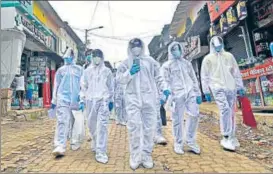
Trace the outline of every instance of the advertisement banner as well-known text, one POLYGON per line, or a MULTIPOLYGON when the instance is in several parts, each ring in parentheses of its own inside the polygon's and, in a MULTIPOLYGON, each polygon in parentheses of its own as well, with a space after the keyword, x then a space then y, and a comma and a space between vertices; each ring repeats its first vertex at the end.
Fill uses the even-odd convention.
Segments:
POLYGON ((273 74, 273 62, 271 61, 272 62, 268 62, 264 64, 257 66, 256 67, 245 70, 243 70, 241 71, 242 77, 244 80, 259 77, 257 76, 262 76, 270 74, 273 74))
POLYGON ((188 37, 186 42, 182 42, 181 44, 184 50, 184 57, 189 60, 190 60, 195 56, 201 52, 201 47, 200 36, 198 35, 199 36, 188 37))
POLYGON ((208 9, 210 17, 211 22, 213 22, 231 6, 236 2, 235 0, 231 0, 227 1, 228 0, 225 0, 221 1, 211 1, 207 3, 208 5, 208 9))

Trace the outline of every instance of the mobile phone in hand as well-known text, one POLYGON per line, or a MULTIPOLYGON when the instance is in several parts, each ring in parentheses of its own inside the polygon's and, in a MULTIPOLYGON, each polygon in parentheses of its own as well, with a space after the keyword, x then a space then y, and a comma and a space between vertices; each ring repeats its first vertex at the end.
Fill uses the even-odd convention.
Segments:
POLYGON ((140 65, 140 59, 137 58, 133 60, 133 63, 139 65, 140 65))

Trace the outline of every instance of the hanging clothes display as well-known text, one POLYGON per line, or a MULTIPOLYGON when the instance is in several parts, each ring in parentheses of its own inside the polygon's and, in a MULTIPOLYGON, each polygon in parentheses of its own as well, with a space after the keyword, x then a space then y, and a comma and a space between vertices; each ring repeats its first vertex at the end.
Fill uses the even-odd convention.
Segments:
POLYGON ((228 24, 226 16, 223 14, 222 13, 220 21, 220 25, 221 33, 225 34, 226 33, 227 33, 228 28, 228 24))
POLYGON ((227 12, 227 20, 229 27, 234 27, 232 26, 236 25, 237 21, 236 13, 234 9, 233 9, 231 6, 227 12))
POLYGON ((238 19, 241 20, 245 19, 247 17, 247 13, 246 2, 245 0, 240 0, 237 5, 237 9, 238 19))

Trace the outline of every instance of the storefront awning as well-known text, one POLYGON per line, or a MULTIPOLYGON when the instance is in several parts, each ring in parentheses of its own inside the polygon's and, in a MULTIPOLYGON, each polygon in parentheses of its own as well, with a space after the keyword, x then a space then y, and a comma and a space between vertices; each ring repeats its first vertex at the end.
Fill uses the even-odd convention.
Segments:
POLYGON ((24 32, 26 35, 26 41, 25 48, 32 51, 45 51, 52 52, 52 51, 39 41, 27 32, 26 31, 24 32))

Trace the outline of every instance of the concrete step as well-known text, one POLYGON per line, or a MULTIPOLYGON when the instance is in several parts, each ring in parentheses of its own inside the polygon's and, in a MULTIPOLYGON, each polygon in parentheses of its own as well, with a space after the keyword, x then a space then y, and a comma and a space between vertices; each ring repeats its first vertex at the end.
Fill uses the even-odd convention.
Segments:
POLYGON ((17 121, 15 122, 22 121, 29 121, 38 119, 44 116, 47 116, 47 110, 49 109, 44 108, 41 108, 37 109, 21 110, 12 110, 7 113, 7 116, 3 118, 3 121, 5 121, 5 119, 10 120, 17 121))

